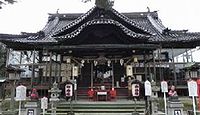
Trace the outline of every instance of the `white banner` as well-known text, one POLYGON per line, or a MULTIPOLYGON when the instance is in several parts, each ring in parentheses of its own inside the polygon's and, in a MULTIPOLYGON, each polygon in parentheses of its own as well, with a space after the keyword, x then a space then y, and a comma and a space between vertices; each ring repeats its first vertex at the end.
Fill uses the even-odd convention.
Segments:
POLYGON ((152 94, 152 89, 151 84, 147 79, 145 82, 145 96, 151 96, 152 94))
POLYGON ((27 88, 25 86, 21 85, 17 87, 16 88, 16 95, 15 100, 18 101, 22 101, 26 100, 26 90, 27 88))
POLYGON ((41 100, 41 109, 47 109, 48 107, 48 98, 47 97, 43 97, 41 100))
POLYGON ((187 82, 188 86, 189 96, 198 96, 197 91, 197 82, 193 80, 191 80, 187 82))
POLYGON ((161 84, 161 90, 164 94, 164 92, 168 92, 168 85, 166 81, 162 81, 161 84))

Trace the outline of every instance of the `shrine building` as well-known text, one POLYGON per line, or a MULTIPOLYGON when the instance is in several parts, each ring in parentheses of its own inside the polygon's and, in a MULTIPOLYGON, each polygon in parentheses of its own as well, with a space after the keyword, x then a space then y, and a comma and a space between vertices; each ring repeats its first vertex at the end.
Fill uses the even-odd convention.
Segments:
MULTIPOLYGON (((64 95, 64 85, 68 82, 76 83, 77 97, 80 99, 87 95, 88 90, 95 89, 108 90, 115 89, 117 93, 116 97, 126 98, 128 95, 127 89, 128 83, 128 77, 141 84, 140 97, 144 96, 143 82, 147 80, 156 82, 157 86, 160 86, 160 82, 165 79, 169 84, 173 84, 177 86, 178 92, 187 92, 187 80, 194 77, 197 80, 199 73, 195 73, 195 77, 190 74, 182 73, 176 69, 180 66, 184 69, 189 62, 181 63, 175 63, 175 56, 176 56, 190 49, 195 48, 200 45, 200 33, 189 32, 186 30, 172 30, 163 25, 158 16, 158 11, 120 13, 112 8, 104 8, 97 6, 95 6, 85 13, 73 13, 59 14, 61 13, 50 14, 46 26, 41 30, 36 33, 31 33, 23 32, 19 35, 7 34, 0 34, 0 42, 6 45, 7 51, 7 55, 6 68, 17 68, 23 70, 18 81, 25 85, 29 90, 35 88, 39 91, 39 95, 42 96, 48 95, 48 91, 56 80, 60 89, 62 89, 62 95, 64 95)), ((7 70, 7 77, 9 77, 9 73, 7 70)), ((9 85, 5 87, 9 90, 9 85)))

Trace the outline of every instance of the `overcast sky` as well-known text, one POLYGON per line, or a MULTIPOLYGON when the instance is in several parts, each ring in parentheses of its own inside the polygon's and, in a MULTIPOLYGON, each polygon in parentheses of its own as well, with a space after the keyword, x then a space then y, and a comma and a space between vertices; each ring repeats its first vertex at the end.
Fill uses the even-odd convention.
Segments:
MULTIPOLYGON (((45 25, 47 21, 48 17, 48 13, 56 13, 57 9, 59 9, 59 13, 83 13, 87 12, 90 8, 94 6, 94 2, 82 3, 81 0, 18 0, 18 4, 10 5, 3 6, 3 9, 0 9, 0 33, 18 34, 21 32, 37 32, 42 29, 45 25)), ((159 17, 162 21, 165 26, 171 29, 187 29, 193 32, 200 32, 200 0, 115 0, 114 8, 120 12, 138 12, 147 11, 147 6, 153 11, 158 11, 159 17)))

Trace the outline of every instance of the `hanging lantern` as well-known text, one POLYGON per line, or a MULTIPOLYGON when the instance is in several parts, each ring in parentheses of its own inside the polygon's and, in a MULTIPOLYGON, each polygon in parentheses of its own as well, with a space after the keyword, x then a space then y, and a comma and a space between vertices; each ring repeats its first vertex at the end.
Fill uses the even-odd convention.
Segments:
POLYGON ((81 65, 83 68, 85 61, 84 60, 81 60, 81 65))
POLYGON ((134 63, 137 63, 138 62, 138 58, 136 57, 134 57, 134 63))
POLYGON ((94 61, 94 66, 97 66, 98 62, 96 61, 94 61))
POLYGON ((122 59, 120 59, 120 65, 123 66, 124 62, 124 60, 122 59))
POLYGON ((108 61, 107 64, 108 62, 108 67, 110 67, 111 63, 111 61, 109 59, 108 61))
POLYGON ((78 76, 78 66, 73 66, 73 70, 71 71, 73 71, 72 76, 75 76, 73 77, 78 76))
POLYGON ((132 65, 127 65, 126 70, 127 77, 128 76, 133 76, 133 70, 132 65))
POLYGON ((68 64, 71 63, 71 58, 67 58, 66 61, 68 64))

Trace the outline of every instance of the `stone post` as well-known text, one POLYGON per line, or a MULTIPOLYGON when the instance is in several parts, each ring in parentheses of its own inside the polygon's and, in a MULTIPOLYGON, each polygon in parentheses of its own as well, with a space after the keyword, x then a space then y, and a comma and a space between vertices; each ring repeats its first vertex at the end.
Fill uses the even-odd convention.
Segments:
POLYGON ((156 82, 152 81, 151 83, 152 87, 152 95, 150 99, 151 103, 151 114, 154 115, 158 115, 158 102, 157 104, 158 100, 158 91, 160 91, 160 87, 156 86, 156 82))

